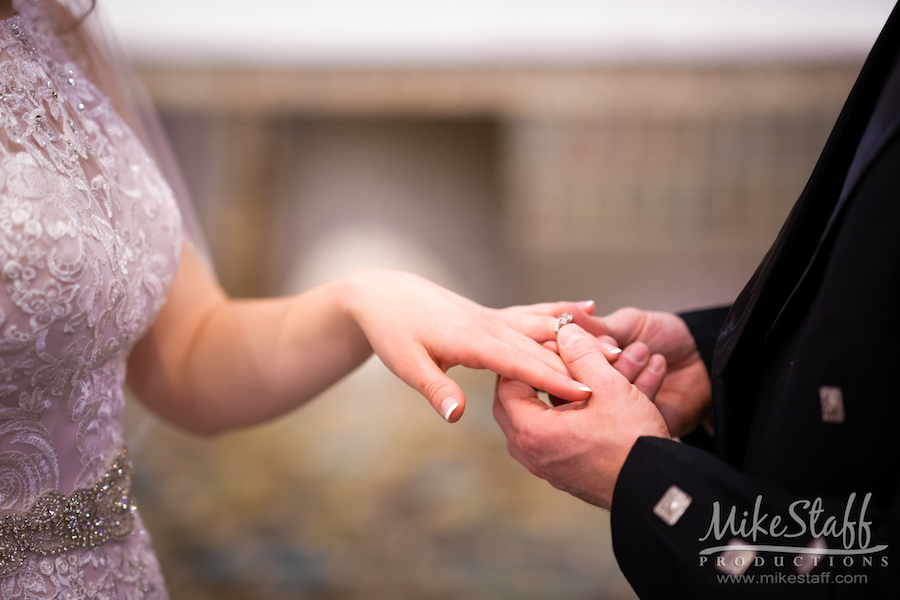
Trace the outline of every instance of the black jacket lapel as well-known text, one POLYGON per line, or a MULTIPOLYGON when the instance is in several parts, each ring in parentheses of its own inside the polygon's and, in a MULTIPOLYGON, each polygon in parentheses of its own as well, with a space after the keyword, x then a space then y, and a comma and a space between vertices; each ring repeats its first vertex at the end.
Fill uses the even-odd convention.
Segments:
POLYGON ((853 194, 861 179, 889 141, 893 139, 900 128, 900 76, 894 74, 882 92, 865 133, 856 152, 835 208, 821 236, 812 258, 786 301, 780 310, 768 334, 772 335, 783 315, 787 313, 789 306, 796 298, 800 289, 809 279, 809 273, 816 271, 817 263, 827 258, 828 254, 827 250, 834 240, 833 234, 849 199, 853 194))
MULTIPOLYGON (((712 373, 718 448, 721 456, 733 464, 740 465, 755 403, 759 374, 760 351, 765 337, 806 271, 841 200, 850 194, 844 183, 850 181, 848 172, 883 86, 890 73, 900 40, 900 9, 895 6, 855 84, 808 183, 769 252, 735 303, 724 325, 717 344, 712 373)), ((852 184, 858 180, 861 170, 852 184)))

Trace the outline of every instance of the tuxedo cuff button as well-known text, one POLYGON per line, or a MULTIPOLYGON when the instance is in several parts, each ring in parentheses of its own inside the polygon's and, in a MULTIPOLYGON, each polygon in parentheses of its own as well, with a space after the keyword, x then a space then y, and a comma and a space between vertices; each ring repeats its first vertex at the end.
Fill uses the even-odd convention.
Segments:
POLYGON ((675 485, 671 485, 653 508, 653 513, 669 526, 673 526, 679 521, 690 505, 692 501, 692 497, 675 485))
POLYGON ((840 387, 826 386, 819 387, 819 394, 822 418, 823 423, 842 424, 845 420, 845 414, 842 390, 840 387))

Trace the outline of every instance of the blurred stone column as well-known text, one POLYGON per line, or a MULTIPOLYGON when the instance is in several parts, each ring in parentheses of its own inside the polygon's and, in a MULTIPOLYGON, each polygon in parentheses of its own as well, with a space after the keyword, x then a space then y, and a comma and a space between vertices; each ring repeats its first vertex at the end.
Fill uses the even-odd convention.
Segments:
POLYGON ((274 199, 278 192, 282 134, 279 119, 252 116, 214 116, 175 112, 164 115, 164 121, 197 207, 220 282, 229 294, 235 297, 258 297, 272 294, 270 257, 274 199))
POLYGON ((277 124, 270 119, 231 119, 221 124, 220 182, 216 194, 219 205, 218 223, 210 243, 221 283, 230 294, 237 297, 258 297, 268 295, 271 290, 269 263, 273 200, 276 193, 279 164, 279 137, 277 124))

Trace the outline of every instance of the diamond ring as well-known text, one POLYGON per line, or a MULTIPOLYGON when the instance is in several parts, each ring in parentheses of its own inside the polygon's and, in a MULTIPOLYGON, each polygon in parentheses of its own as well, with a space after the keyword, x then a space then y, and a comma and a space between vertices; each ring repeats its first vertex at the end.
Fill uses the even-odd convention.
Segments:
POLYGON ((559 332, 562 327, 574 321, 574 316, 568 313, 563 313, 557 320, 556 325, 554 329, 554 333, 558 335, 559 332))

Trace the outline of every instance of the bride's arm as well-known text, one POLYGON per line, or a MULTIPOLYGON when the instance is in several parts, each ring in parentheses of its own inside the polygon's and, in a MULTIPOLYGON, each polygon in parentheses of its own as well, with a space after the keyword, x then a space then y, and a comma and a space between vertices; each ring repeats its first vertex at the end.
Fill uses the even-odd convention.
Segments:
POLYGON ((465 401, 461 389, 443 372, 455 364, 488 369, 515 378, 569 400, 583 400, 590 394, 569 377, 560 357, 537 343, 552 338, 555 317, 565 311, 575 314, 576 322, 592 328, 589 304, 559 303, 499 310, 486 308, 410 274, 368 269, 329 282, 297 296, 262 300, 230 300, 188 245, 165 304, 150 330, 134 349, 129 359, 128 383, 141 400, 166 419, 194 432, 211 433, 260 422, 284 413, 309 400, 361 364, 374 350, 394 373, 425 396, 438 412, 453 422, 461 416, 465 401))

